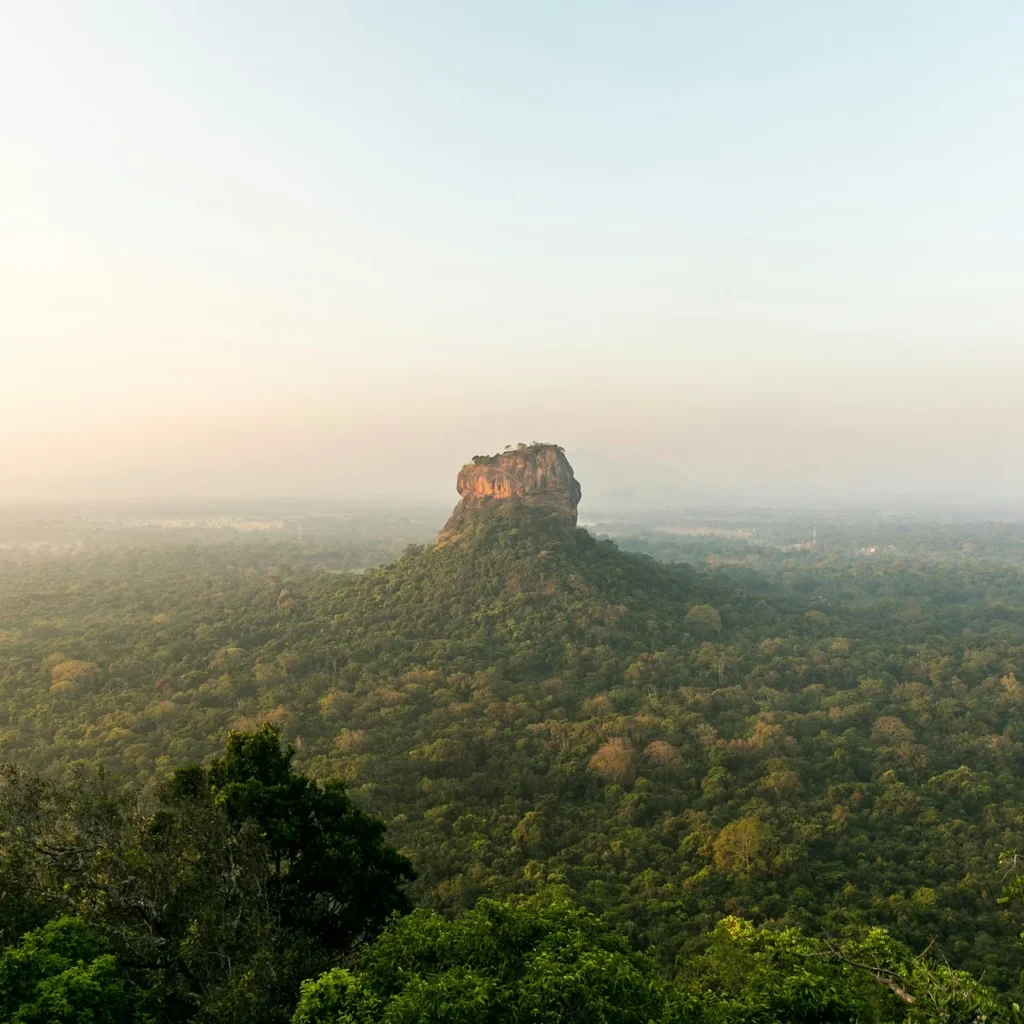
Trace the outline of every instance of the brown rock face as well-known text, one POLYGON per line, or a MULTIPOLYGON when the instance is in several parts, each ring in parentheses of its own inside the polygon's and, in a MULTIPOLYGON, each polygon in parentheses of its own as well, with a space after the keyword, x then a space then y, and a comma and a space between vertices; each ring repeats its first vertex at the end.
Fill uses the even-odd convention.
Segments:
POLYGON ((473 512, 497 502, 509 501, 546 508, 563 514, 573 526, 577 520, 577 508, 581 495, 581 488, 561 447, 550 444, 535 444, 530 446, 522 445, 493 456, 478 456, 459 471, 456 486, 461 497, 442 533, 457 531, 473 512))

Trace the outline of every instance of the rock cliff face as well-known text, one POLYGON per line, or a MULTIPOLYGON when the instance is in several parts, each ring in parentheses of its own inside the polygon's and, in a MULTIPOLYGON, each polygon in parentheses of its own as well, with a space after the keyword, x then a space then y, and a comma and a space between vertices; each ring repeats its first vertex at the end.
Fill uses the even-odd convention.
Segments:
POLYGON ((459 471, 456 488, 462 497, 441 534, 458 531, 472 513, 498 502, 519 502, 526 505, 542 507, 563 514, 574 527, 577 520, 577 509, 582 490, 561 447, 550 444, 521 445, 493 456, 477 456, 459 471))

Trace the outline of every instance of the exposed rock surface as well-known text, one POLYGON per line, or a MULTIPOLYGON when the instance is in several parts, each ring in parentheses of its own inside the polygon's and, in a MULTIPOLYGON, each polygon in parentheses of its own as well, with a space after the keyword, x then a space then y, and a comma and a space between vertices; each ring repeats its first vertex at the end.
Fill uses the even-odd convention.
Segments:
POLYGON ((457 480, 457 489, 461 497, 442 533, 457 531, 474 511, 488 507, 497 502, 519 502, 526 505, 542 507, 561 514, 575 527, 577 519, 577 508, 581 495, 581 488, 561 447, 551 444, 520 445, 493 456, 477 456, 460 470, 457 480))

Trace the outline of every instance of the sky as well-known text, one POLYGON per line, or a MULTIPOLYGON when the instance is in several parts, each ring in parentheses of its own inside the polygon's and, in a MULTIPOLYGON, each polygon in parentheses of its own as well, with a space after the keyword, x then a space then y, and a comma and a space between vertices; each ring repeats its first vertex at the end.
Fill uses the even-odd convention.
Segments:
POLYGON ((1018 0, 642 3, 557 0, 380 0, 278 3, 0 0, 0 498, 453 494, 456 469, 472 455, 520 441, 549 440, 617 462, 656 465, 701 485, 781 494, 960 493, 1024 499, 1024 131, 1024 7, 1018 0))

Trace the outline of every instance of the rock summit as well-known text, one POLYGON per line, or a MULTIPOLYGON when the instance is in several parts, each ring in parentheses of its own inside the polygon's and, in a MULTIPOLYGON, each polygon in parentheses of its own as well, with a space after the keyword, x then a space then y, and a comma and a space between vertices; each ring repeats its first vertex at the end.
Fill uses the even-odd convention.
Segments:
POLYGON ((521 444, 492 456, 476 456, 460 470, 457 479, 457 489, 461 498, 441 534, 457 532, 474 512, 502 502, 513 502, 546 509, 561 514, 575 527, 577 520, 577 509, 581 494, 581 488, 561 446, 535 443, 530 445, 521 444))

